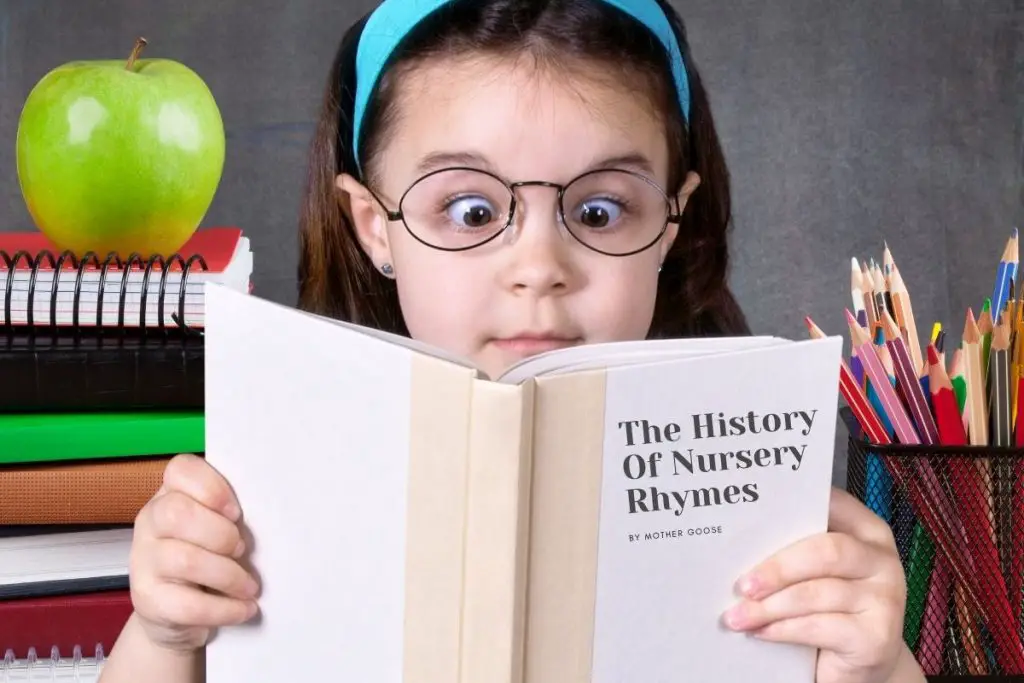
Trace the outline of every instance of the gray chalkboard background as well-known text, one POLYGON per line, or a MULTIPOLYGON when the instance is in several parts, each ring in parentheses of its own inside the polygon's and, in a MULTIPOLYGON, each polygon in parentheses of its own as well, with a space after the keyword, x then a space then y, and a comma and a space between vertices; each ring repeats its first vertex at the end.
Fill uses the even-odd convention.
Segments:
MULTIPOLYGON (((844 332, 842 309, 849 304, 849 257, 879 254, 887 239, 911 291, 923 335, 936 318, 959 330, 965 308, 991 294, 995 265, 1009 231, 1022 220, 1022 1, 1013 0, 861 0, 850 4, 811 0, 688 0, 676 3, 688 25, 694 55, 708 85, 733 176, 736 213, 731 280, 756 332, 803 337, 802 317, 809 312, 830 332, 844 332)), ((18 187, 13 145, 21 105, 33 85, 50 69, 70 59, 125 58, 138 34, 150 40, 146 54, 184 61, 204 77, 220 105, 229 138, 224 178, 203 225, 236 224, 251 236, 256 258, 255 284, 259 295, 293 304, 295 290, 296 218, 307 144, 328 65, 345 27, 374 4, 373 0, 320 1, 208 0, 0 0, 0 231, 31 227, 18 187)))

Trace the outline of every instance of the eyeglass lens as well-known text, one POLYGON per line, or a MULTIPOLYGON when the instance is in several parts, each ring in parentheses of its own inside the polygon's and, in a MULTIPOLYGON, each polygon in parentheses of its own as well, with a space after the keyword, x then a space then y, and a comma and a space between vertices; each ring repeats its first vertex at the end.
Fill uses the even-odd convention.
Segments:
MULTIPOLYGON (((666 195, 655 185, 641 176, 622 170, 602 170, 581 176, 565 188, 561 202, 565 226, 578 240, 595 250, 610 254, 625 254, 644 248, 657 239, 665 227, 670 208, 666 195)), ((401 209, 408 229, 420 240, 441 249, 466 249, 486 242, 507 227, 514 197, 509 188, 497 178, 485 172, 469 169, 448 169, 426 176, 411 187, 402 200, 401 209)))

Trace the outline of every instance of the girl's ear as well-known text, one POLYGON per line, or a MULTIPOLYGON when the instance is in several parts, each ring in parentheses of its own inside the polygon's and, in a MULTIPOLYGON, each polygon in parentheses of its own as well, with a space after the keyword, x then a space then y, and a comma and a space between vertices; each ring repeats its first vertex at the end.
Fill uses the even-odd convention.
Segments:
MULTIPOLYGON (((700 176, 691 170, 687 175, 679 192, 675 197, 678 208, 678 213, 682 213, 690 197, 699 186, 701 181, 700 176)), ((674 222, 669 224, 665 235, 660 244, 661 253, 659 258, 663 261, 678 235, 679 224, 674 222)))
POLYGON ((339 200, 342 209, 349 217, 356 235, 363 249, 378 270, 392 263, 384 210, 365 186, 349 174, 341 174, 336 177, 335 184, 339 192, 339 200))

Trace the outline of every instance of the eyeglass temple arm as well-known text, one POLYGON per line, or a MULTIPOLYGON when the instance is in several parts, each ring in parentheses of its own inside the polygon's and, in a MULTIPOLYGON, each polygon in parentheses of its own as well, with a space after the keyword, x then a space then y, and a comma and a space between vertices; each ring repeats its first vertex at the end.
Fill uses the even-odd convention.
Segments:
POLYGON ((387 207, 383 201, 371 188, 367 187, 367 190, 373 198, 381 207, 384 211, 387 219, 389 222, 400 221, 404 219, 402 211, 393 211, 387 207))
POLYGON ((672 197, 670 200, 670 206, 673 211, 667 218, 667 222, 672 223, 681 223, 682 219, 682 213, 679 208, 679 204, 678 197, 672 197))

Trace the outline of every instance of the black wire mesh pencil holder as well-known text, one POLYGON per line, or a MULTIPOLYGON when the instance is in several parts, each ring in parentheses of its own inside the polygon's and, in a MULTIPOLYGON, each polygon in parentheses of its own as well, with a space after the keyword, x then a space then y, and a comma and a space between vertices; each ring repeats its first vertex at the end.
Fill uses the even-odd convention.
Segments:
POLYGON ((849 408, 844 407, 840 413, 849 430, 847 489, 890 524, 907 578, 907 604, 904 623, 904 639, 932 683, 964 683, 968 681, 1024 681, 1024 448, 875 445, 867 441, 849 408))

